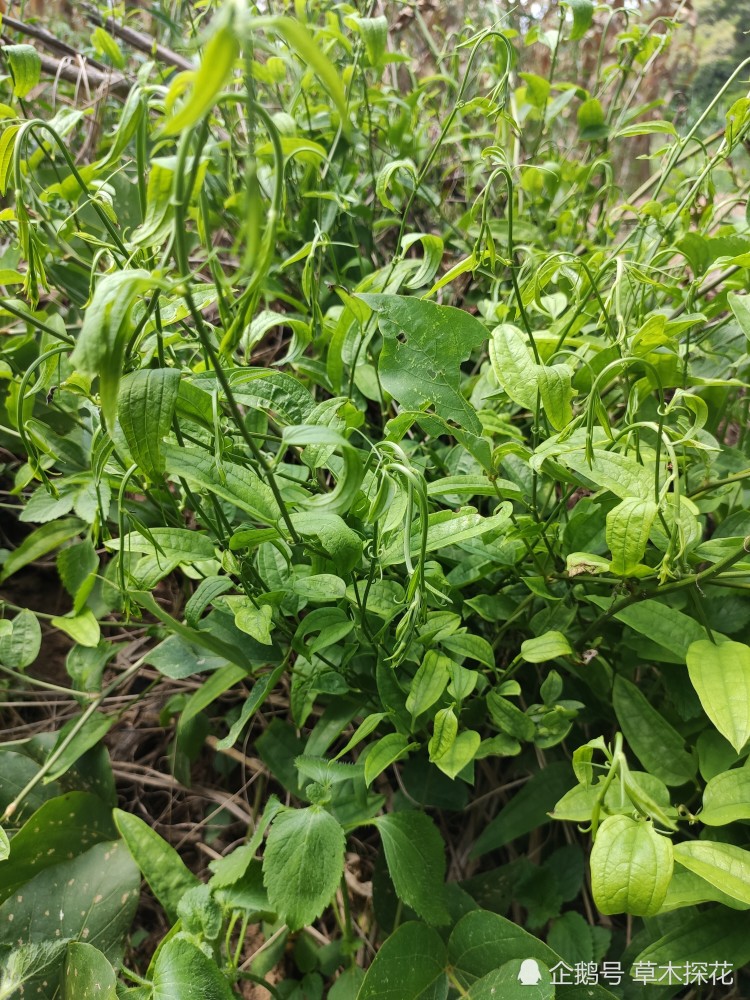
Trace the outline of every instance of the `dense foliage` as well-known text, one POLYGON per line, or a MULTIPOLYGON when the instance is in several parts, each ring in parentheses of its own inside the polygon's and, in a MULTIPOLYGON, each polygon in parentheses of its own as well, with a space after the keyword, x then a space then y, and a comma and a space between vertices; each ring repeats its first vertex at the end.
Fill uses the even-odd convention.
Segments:
POLYGON ((750 231, 743 209, 750 99, 733 103, 720 134, 706 136, 724 92, 680 133, 639 95, 677 25, 565 0, 555 27, 441 30, 408 5, 388 19, 370 5, 302 1, 282 14, 235 0, 174 9, 165 47, 138 49, 117 20, 96 25, 85 50, 111 91, 86 106, 66 64, 54 87, 40 84, 41 60, 24 33, 4 45, 0 141, 2 382, 5 501, 0 660, 8 740, 0 747, 0 996, 157 999, 195 996, 354 1000, 641 997, 645 982, 655 997, 743 996, 742 968, 750 959, 750 645, 750 442, 748 438, 750 231), (146 809, 116 795, 117 751, 156 698, 145 741, 162 738, 166 788, 197 786, 210 805, 197 829, 203 852, 188 856, 153 829, 146 809), (56 613, 16 596, 54 566, 67 601, 56 613), (73 709, 28 733, 33 691, 73 709), (620 186, 634 156, 646 155, 651 175, 635 190, 620 186), (162 914, 139 903, 142 877, 162 914), (530 959, 539 982, 523 986, 530 959))

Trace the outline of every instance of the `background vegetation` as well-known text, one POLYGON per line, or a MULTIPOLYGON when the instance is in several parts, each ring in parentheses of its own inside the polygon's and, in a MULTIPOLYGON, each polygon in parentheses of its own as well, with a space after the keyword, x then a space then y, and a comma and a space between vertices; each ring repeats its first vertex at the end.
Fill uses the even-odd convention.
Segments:
POLYGON ((749 515, 747 130, 741 5, 718 61, 706 25, 725 30, 718 5, 564 2, 491 5, 175 2, 151 5, 15 5, 3 15, 0 119, 2 555, 0 810, 0 997, 400 1000, 641 997, 744 997, 750 956, 750 776, 749 515), (540 979, 531 988, 518 982, 530 958, 540 979))

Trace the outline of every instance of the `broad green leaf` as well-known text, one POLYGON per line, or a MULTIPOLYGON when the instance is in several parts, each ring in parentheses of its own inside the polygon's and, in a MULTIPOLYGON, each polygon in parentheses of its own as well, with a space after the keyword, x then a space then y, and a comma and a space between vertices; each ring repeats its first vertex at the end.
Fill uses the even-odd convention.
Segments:
POLYGON ((548 944, 570 964, 580 962, 599 962, 606 953, 611 939, 611 932, 604 928, 589 923, 579 912, 567 911, 553 922, 547 936, 548 944))
POLYGON ((648 500, 653 497, 654 487, 654 478, 653 471, 638 462, 632 455, 596 448, 592 460, 588 459, 584 453, 575 451, 561 455, 559 460, 566 466, 584 479, 590 481, 598 487, 608 490, 621 499, 632 497, 648 500))
POLYGON ((81 941, 68 943, 62 979, 63 1000, 116 1000, 116 982, 114 970, 106 957, 96 947, 81 941))
POLYGON ((110 541, 106 547, 116 550, 121 547, 126 552, 137 552, 167 560, 174 558, 185 564, 209 560, 215 557, 214 543, 206 533, 179 528, 157 526, 148 530, 147 536, 137 531, 130 532, 121 538, 110 541))
POLYGON ((263 864, 263 877, 271 905, 283 918, 291 930, 298 930, 314 921, 333 898, 343 873, 345 838, 342 828, 334 817, 319 806, 314 805, 304 809, 284 809, 275 817, 267 839, 263 864))
MULTIPOLYGON (((139 875, 130 855, 121 841, 107 841, 96 845, 71 860, 65 860, 39 873, 24 885, 23 891, 13 895, 0 906, 0 946, 16 946, 19 939, 26 944, 44 943, 60 939, 83 940, 99 949, 110 962, 120 962, 124 938, 130 927, 139 900, 139 875)), ((41 986, 41 976, 25 986, 27 994, 36 995, 36 987, 41 986)), ((43 972, 52 981, 57 980, 57 972, 50 967, 43 972)), ((63 953, 59 954, 58 969, 63 960, 63 953)))
POLYGON ((25 943, 6 953, 3 960, 3 966, 0 970, 0 997, 4 1000, 22 996, 25 983, 43 973, 51 967, 57 970, 68 943, 57 939, 53 942, 25 943))
POLYGON ((427 711, 442 695, 450 680, 450 668, 451 662, 449 658, 433 650, 429 650, 426 654, 411 683, 409 694, 406 701, 406 709, 411 713, 413 721, 423 712, 427 711))
POLYGON ((496 1000, 499 996, 506 1000, 554 1000, 555 989, 549 969, 535 959, 513 960, 494 970, 473 984, 466 995, 466 1000, 496 1000))
POLYGON ((4 620, 8 626, 0 636, 0 663, 15 670, 22 670, 32 664, 36 659, 39 653, 41 645, 41 629, 36 615, 27 608, 18 613, 12 621, 4 620))
POLYGON ((218 467, 214 456, 198 448, 181 448, 174 445, 165 444, 162 449, 166 470, 171 476, 180 477, 213 493, 266 524, 275 525, 281 514, 270 489, 247 464, 242 466, 229 462, 223 462, 218 467))
POLYGON ((13 82, 13 93, 15 97, 24 98, 39 82, 41 71, 41 59, 35 47, 29 44, 12 44, 3 46, 3 54, 11 71, 13 82))
POLYGON ((697 818, 704 824, 710 826, 720 826, 740 820, 750 819, 750 768, 736 768, 718 773, 707 782, 703 795, 703 806, 697 818))
POLYGON ((375 823, 379 831, 389 872, 398 896, 429 924, 440 925, 448 923, 449 915, 442 898, 445 873, 445 846, 438 829, 425 813, 414 811, 403 811, 378 817, 375 823))
POLYGON ((750 904, 743 903, 732 896, 722 891, 693 872, 677 864, 674 869, 667 894, 660 913, 665 913, 688 907, 693 907, 703 903, 718 902, 733 909, 740 910, 750 909, 750 904))
POLYGON ((486 328, 469 313, 450 306, 441 306, 427 300, 394 295, 359 294, 377 314, 384 341, 379 361, 379 375, 383 386, 404 408, 419 410, 429 403, 441 417, 477 434, 481 434, 482 428, 475 411, 461 393, 461 366, 488 338, 486 328))
MULTIPOLYGON (((616 612, 613 617, 638 633, 672 653, 674 658, 671 662, 683 662, 692 643, 705 637, 705 631, 701 624, 692 617, 657 600, 648 599, 616 612)), ((603 611, 608 611, 617 600, 611 597, 601 598, 592 596, 588 599, 603 611)))
POLYGON ((521 646, 521 656, 529 663, 542 663, 560 656, 572 655, 573 651, 566 636, 557 630, 550 630, 539 636, 524 641, 521 646))
POLYGON ((27 565, 42 558, 70 539, 79 534, 83 526, 82 522, 76 518, 70 518, 43 525, 27 536, 18 548, 12 551, 5 561, 0 576, 0 584, 5 582, 10 576, 27 565))
POLYGON ((147 824, 137 816, 115 809, 113 814, 115 822, 130 852, 158 901, 163 907, 170 921, 175 921, 178 915, 177 910, 180 899, 186 891, 199 884, 197 879, 185 865, 173 847, 169 844, 147 824))
POLYGON ((507 395, 518 404, 534 414, 539 399, 550 422, 556 430, 562 430, 572 419, 571 400, 576 394, 571 385, 572 371, 565 365, 544 366, 536 363, 533 357, 526 337, 518 328, 510 324, 502 324, 494 330, 490 344, 490 357, 494 374, 507 395))
POLYGON ((271 631, 273 624, 273 608, 269 605, 261 605, 257 608, 246 596, 226 597, 226 601, 233 613, 236 626, 241 631, 249 635, 261 644, 272 645, 271 631))
POLYGON ((739 754, 750 736, 750 647, 741 642, 727 641, 717 645, 704 639, 691 644, 687 652, 687 662, 690 679, 710 720, 739 754))
POLYGON ((682 736, 669 724, 637 686, 620 675, 615 678, 613 693, 613 703, 616 715, 627 742, 646 769, 669 785, 682 785, 692 780, 696 776, 697 760, 685 750, 685 742, 682 736))
POLYGON ((721 891, 750 906, 750 852, 732 844, 696 841, 677 844, 674 848, 674 860, 707 881, 721 891))
POLYGON ((53 798, 40 806, 13 837, 7 861, 0 861, 0 901, 7 899, 22 885, 43 870, 80 854, 98 842, 112 839, 116 834, 111 818, 110 810, 99 797, 90 793, 75 791, 53 798))
POLYGON ((611 569, 616 575, 628 576, 637 568, 645 553, 651 528, 658 512, 657 504, 652 500, 645 500, 629 496, 607 514, 606 521, 606 536, 607 544, 612 556, 611 569))
MULTIPOLYGON (((559 956, 546 944, 514 922, 496 913, 477 910, 464 915, 454 927, 449 940, 449 960, 457 979, 464 988, 470 987, 477 981, 511 961, 535 959, 550 968, 559 962, 559 956)), ((498 997, 504 997, 505 993, 498 993, 498 997)))
POLYGON ((420 923, 408 922, 401 925, 381 946, 366 974, 355 1000, 447 1000, 449 986, 446 972, 447 958, 445 943, 435 930, 420 923))
POLYGON ((363 540, 338 514, 313 512, 294 513, 291 520, 296 530, 304 537, 316 537, 333 561, 338 572, 346 575, 359 563, 363 549, 363 540))
POLYGON ((194 942, 185 938, 173 937, 165 942, 158 950, 154 965, 152 978, 153 986, 152 1000, 175 1000, 179 998, 200 997, 200 1000, 233 1000, 236 996, 229 983, 213 960, 194 942))
POLYGON ((439 769, 450 778, 454 779, 473 761, 481 743, 481 736, 477 731, 467 729, 458 734, 447 749, 438 757, 434 757, 434 762, 439 769))
POLYGON ((51 619, 51 624, 65 633, 78 644, 90 648, 97 648, 101 637, 101 632, 99 623, 91 610, 85 607, 80 613, 66 616, 56 616, 51 619))
POLYGON ((690 912, 673 926, 668 926, 665 934, 653 941, 633 959, 635 965, 653 963, 657 966, 670 962, 677 966, 686 962, 716 962, 716 955, 722 955, 721 961, 727 961, 736 968, 742 968, 750 959, 750 913, 739 913, 722 906, 690 912))
POLYGON ((118 398, 118 418, 132 458, 150 479, 157 479, 165 469, 165 461, 161 444, 171 428, 180 382, 180 372, 175 369, 142 369, 125 377, 120 386, 118 398))
POLYGON ((132 332, 130 321, 132 309, 137 300, 159 283, 152 273, 143 269, 126 269, 100 277, 86 312, 71 362, 81 373, 99 377, 99 388, 103 415, 109 429, 114 426, 117 413, 117 398, 124 365, 127 342, 132 332))
POLYGON ((307 755, 301 755, 295 759, 295 766, 301 775, 321 785, 333 785, 345 781, 352 780, 362 775, 363 771, 363 765, 339 762, 322 757, 307 755))
POLYGON ((166 135, 175 135, 191 127, 210 111, 223 87, 229 78, 240 51, 240 42, 231 14, 233 5, 228 5, 223 9, 229 12, 229 16, 223 17, 204 47, 200 66, 193 76, 191 90, 185 102, 174 115, 166 119, 163 130, 166 135))
POLYGON ((603 914, 628 913, 637 916, 651 916, 659 911, 666 895, 673 869, 673 852, 671 840, 655 832, 651 823, 636 821, 625 815, 609 816, 599 827, 590 857, 592 894, 596 905, 603 914))

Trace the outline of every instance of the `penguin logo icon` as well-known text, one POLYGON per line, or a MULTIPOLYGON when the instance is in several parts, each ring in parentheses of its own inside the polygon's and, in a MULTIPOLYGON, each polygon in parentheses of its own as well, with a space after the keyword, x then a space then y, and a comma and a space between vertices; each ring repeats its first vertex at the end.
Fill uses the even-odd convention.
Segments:
POLYGON ((537 985, 543 977, 536 960, 532 959, 527 959, 522 962, 520 970, 517 978, 521 985, 537 985))

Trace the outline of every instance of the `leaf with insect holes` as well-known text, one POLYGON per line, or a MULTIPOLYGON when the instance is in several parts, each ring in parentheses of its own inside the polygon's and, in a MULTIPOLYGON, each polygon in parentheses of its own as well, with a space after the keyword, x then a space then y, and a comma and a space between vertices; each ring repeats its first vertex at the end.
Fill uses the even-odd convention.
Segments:
POLYGON ((488 332, 479 320, 462 310, 411 297, 382 294, 359 294, 360 298, 376 312, 383 337, 383 345, 379 362, 379 375, 383 386, 404 408, 419 410, 428 405, 433 407, 439 416, 477 434, 481 434, 482 428, 474 409, 461 393, 461 364, 488 339, 488 332))

